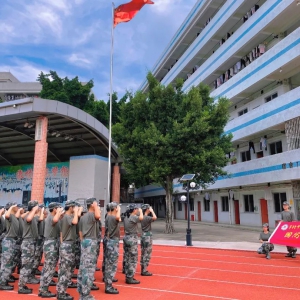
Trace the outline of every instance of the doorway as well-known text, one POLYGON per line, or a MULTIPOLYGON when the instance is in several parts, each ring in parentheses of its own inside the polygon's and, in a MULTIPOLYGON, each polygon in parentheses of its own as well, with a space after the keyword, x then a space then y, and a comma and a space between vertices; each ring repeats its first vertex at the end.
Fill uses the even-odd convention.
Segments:
POLYGON ((198 216, 198 221, 201 221, 201 201, 198 201, 198 208, 197 206, 198 210, 197 208, 198 216))
POLYGON ((295 210, 296 208, 296 216, 294 216, 298 219, 296 220, 300 220, 300 198, 294 198, 294 202, 296 205, 295 210))
POLYGON ((218 201, 214 201, 214 222, 218 223, 218 201))
POLYGON ((31 195, 31 191, 23 191, 22 202, 22 203, 24 206, 28 206, 28 202, 30 201, 31 195))
POLYGON ((236 225, 240 225, 240 215, 239 204, 239 200, 234 200, 234 204, 235 218, 235 223, 236 225))
POLYGON ((260 199, 261 212, 262 224, 267 223, 269 223, 268 213, 268 209, 267 200, 263 199, 260 199))

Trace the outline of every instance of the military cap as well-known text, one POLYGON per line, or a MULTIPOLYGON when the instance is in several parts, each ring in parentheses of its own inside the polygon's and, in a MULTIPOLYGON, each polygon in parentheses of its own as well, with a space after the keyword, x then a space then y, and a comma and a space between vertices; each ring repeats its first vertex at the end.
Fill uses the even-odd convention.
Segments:
POLYGON ((45 205, 44 204, 40 204, 39 207, 40 208, 45 208, 45 205))
POLYGON ((111 203, 108 203, 106 206, 106 210, 108 213, 111 209, 111 203))
POLYGON ((289 205, 289 204, 286 200, 285 202, 284 200, 283 205, 289 205))
POLYGON ((135 204, 130 204, 128 207, 129 210, 132 211, 138 208, 139 207, 135 204))
POLYGON ((268 223, 264 223, 263 226, 264 227, 269 227, 269 224, 268 223))
POLYGON ((119 204, 116 202, 111 202, 110 205, 111 209, 117 208, 119 204))
POLYGON ((58 208, 60 205, 60 203, 54 202, 53 202, 49 204, 48 207, 50 209, 58 208))
POLYGON ((70 207, 75 206, 75 201, 73 200, 67 200, 65 203, 65 208, 69 208, 70 207))
POLYGON ((150 209, 150 205, 148 204, 143 204, 141 208, 143 209, 141 210, 145 210, 150 209))
POLYGON ((86 205, 92 205, 94 201, 95 202, 96 201, 97 202, 96 198, 88 198, 86 201, 86 205))

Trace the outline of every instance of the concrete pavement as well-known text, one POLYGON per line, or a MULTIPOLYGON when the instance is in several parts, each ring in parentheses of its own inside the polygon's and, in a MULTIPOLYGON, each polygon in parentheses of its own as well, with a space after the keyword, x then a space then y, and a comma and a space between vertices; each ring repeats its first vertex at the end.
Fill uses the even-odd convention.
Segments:
MULTIPOLYGON (((256 251, 260 246, 259 239, 259 234, 262 229, 261 227, 248 227, 244 226, 215 223, 194 222, 191 222, 192 238, 192 243, 194 247, 221 249, 241 250, 256 251)), ((165 219, 159 219, 152 224, 153 240, 154 245, 161 245, 186 246, 186 236, 187 220, 174 220, 174 226, 177 233, 169 234, 164 233, 165 227, 165 219)), ((277 245, 276 244, 273 252, 286 253, 286 247, 277 245)))

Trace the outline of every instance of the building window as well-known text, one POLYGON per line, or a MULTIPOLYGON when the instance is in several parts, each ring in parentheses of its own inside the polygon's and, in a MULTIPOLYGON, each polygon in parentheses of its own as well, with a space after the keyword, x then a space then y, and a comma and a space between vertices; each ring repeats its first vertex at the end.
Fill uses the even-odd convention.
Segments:
POLYGON ((254 204, 253 195, 244 195, 244 202, 245 208, 245 212, 254 212, 254 204))
POLYGON ((247 113, 248 111, 248 109, 246 108, 238 112, 238 116, 241 116, 247 113))
POLYGON ((204 211, 205 211, 209 212, 210 210, 210 200, 205 200, 204 198, 204 211))
POLYGON ((282 150, 282 142, 280 141, 276 141, 278 142, 271 143, 270 146, 270 154, 273 155, 284 152, 282 150))
POLYGON ((265 101, 268 102, 269 102, 274 99, 278 97, 278 93, 277 92, 265 98, 265 101))
POLYGON ((189 200, 190 207, 190 211, 194 211, 194 200, 195 199, 191 198, 189 200))
POLYGON ((287 193, 275 193, 273 194, 274 200, 275 212, 278 213, 282 211, 283 209, 282 205, 283 203, 283 202, 287 201, 286 194, 287 193))
POLYGON ((182 211, 182 202, 178 201, 178 211, 182 211))
POLYGON ((229 211, 229 203, 228 196, 223 196, 221 197, 222 205, 222 211, 225 212, 229 211))
POLYGON ((251 159, 250 151, 243 151, 245 152, 241 152, 241 161, 243 162, 248 161, 252 160, 251 159))

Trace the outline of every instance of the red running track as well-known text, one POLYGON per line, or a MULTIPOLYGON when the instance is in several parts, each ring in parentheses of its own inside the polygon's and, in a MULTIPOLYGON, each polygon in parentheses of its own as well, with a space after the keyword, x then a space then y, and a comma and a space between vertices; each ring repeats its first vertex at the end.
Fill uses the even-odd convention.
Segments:
MULTIPOLYGON (((100 291, 91 292, 96 299, 115 299, 130 300, 135 299, 152 300, 156 299, 167 300, 222 299, 259 300, 300 299, 300 258, 285 258, 283 254, 272 254, 272 260, 266 260, 263 255, 259 255, 253 252, 244 251, 222 250, 207 249, 190 247, 160 246, 154 246, 152 259, 149 269, 155 275, 151 277, 140 277, 140 266, 138 266, 136 277, 142 283, 138 285, 126 285, 124 276, 121 272, 122 255, 120 255, 118 270, 116 277, 119 281, 114 285, 120 291, 120 295, 108 295, 104 293, 104 285, 101 272, 95 272, 96 284, 100 287, 100 291)), ((0 291, 0 299, 18 300, 37 299, 38 285, 27 285, 35 290, 32 295, 17 295, 17 281, 14 291, 8 292, 0 291)), ((67 291, 77 300, 79 296, 75 288, 67 291)), ((50 287, 51 292, 55 292, 55 287, 50 287)), ((101 260, 98 265, 101 266, 101 260)))

